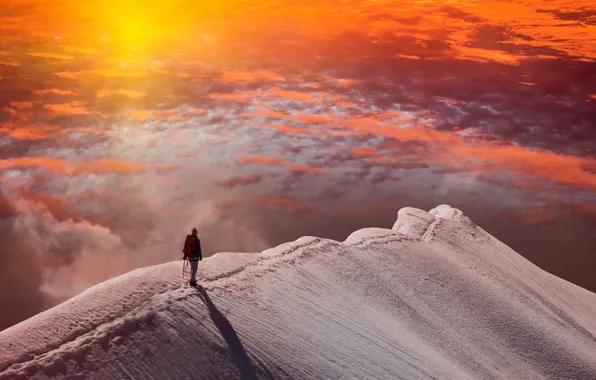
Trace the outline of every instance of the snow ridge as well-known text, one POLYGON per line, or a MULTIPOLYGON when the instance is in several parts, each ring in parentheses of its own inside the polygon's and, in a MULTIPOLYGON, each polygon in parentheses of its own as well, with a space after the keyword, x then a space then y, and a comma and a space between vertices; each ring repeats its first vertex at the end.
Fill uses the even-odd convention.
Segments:
POLYGON ((461 211, 443 204, 428 212, 412 208, 402 208, 392 229, 368 228, 354 232, 343 242, 308 236, 259 253, 219 253, 201 262, 199 291, 182 285, 179 261, 133 271, 92 288, 66 302, 0 333, 0 379, 45 379, 68 376, 100 379, 148 378, 331 378, 394 379, 543 378, 596 378, 596 321, 596 295, 539 269, 473 223, 461 211))
MULTIPOLYGON (((66 328, 67 334, 57 334, 51 342, 41 346, 35 346, 20 347, 15 343, 8 343, 8 347, 3 346, 4 340, 0 341, 0 371, 11 365, 22 363, 28 361, 47 350, 57 349, 81 336, 91 333, 102 325, 117 317, 124 317, 128 314, 132 313, 147 302, 149 298, 172 290, 180 286, 178 281, 170 282, 166 285, 149 281, 142 281, 130 285, 147 289, 140 298, 133 298, 131 303, 122 302, 122 313, 118 315, 109 313, 104 315, 98 314, 105 309, 103 304, 96 310, 85 310, 95 315, 96 319, 89 325, 76 324, 72 321, 66 321, 59 315, 52 314, 51 309, 41 313, 17 325, 26 328, 29 332, 37 328, 42 330, 49 329, 67 322, 66 328), (20 351, 18 355, 13 354, 11 360, 4 360, 1 352, 20 351), (50 316, 49 320, 43 320, 46 315, 50 316), (155 285, 162 285, 159 289, 155 285), (40 325, 40 321, 45 323, 40 325)), ((299 256, 290 259, 289 255, 296 252, 303 255, 307 254, 305 250, 321 248, 327 245, 336 245, 341 243, 331 240, 314 237, 303 237, 293 242, 284 243, 261 253, 259 257, 237 266, 231 270, 205 276, 205 280, 210 283, 226 279, 245 270, 247 265, 265 265, 269 261, 282 258, 295 261, 299 256)), ((362 229, 352 234, 345 240, 344 244, 359 245, 371 244, 377 242, 387 242, 418 238, 417 234, 402 234, 400 230, 394 226, 395 231, 378 228, 372 228, 362 229)), ((65 308, 72 303, 79 307, 76 301, 87 296, 95 297, 95 292, 101 289, 108 294, 115 292, 120 286, 119 277, 105 282, 87 290, 80 295, 59 305, 65 308)), ((404 222, 404 215, 429 215, 424 211, 411 208, 404 208, 398 212, 398 222, 404 222)), ((137 278, 158 277, 158 273, 145 274, 146 269, 142 268, 129 273, 127 281, 137 278)), ((425 226, 427 232, 432 230, 433 225, 429 223, 425 226)), ((4 331, 9 333, 15 326, 4 331)), ((155 269, 164 269, 157 265, 155 269)), ((87 309, 88 305, 80 305, 87 309)), ((76 310, 73 314, 80 315, 76 310)))

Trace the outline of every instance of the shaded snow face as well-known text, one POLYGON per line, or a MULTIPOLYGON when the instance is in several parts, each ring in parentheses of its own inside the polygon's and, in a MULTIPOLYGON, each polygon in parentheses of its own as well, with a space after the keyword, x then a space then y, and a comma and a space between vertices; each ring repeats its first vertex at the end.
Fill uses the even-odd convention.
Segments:
POLYGON ((396 210, 406 205, 429 209, 438 203, 456 204, 483 226, 541 266, 591 289, 596 289, 594 250, 596 171, 594 125, 595 115, 594 36, 587 32, 593 17, 581 2, 523 0, 505 12, 490 1, 479 6, 449 1, 347 2, 314 2, 297 7, 291 2, 252 1, 250 6, 227 0, 208 5, 181 0, 147 6, 137 1, 27 0, 3 3, 0 13, 0 223, 0 260, 12 263, 0 269, 3 280, 24 292, 17 298, 9 286, 0 288, 0 308, 10 308, 16 315, 0 322, 0 329, 52 302, 66 299, 93 284, 136 267, 179 258, 183 235, 196 225, 208 254, 219 251, 257 251, 306 234, 341 239, 359 227, 391 225, 396 210), (570 258, 567 247, 576 248, 570 258))

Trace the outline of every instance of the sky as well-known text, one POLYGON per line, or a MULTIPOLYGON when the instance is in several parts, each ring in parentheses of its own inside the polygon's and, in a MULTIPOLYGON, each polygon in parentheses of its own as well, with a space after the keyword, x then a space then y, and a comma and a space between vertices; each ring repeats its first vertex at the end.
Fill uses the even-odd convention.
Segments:
POLYGON ((344 240, 352 231, 367 227, 391 227, 401 206, 429 209, 448 203, 541 268, 590 290, 596 291, 596 72, 596 8, 591 1, 381 1, 197 1, 173 0, 159 4, 138 1, 4 0, 0 6, 0 309, 0 330, 74 296, 94 284, 139 267, 180 259, 185 234, 197 226, 205 255, 223 251, 256 252, 305 235, 344 240))

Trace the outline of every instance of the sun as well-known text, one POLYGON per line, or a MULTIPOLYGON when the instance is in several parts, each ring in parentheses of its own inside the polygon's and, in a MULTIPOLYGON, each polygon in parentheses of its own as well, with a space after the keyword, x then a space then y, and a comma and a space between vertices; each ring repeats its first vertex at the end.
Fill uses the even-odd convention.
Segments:
POLYGON ((189 0, 171 0, 158 2, 134 0, 96 0, 88 2, 81 8, 87 18, 93 20, 94 28, 97 32, 102 34, 102 38, 133 48, 166 42, 183 37, 189 26, 197 24, 199 20, 193 20, 191 15, 196 15, 196 3, 189 0))

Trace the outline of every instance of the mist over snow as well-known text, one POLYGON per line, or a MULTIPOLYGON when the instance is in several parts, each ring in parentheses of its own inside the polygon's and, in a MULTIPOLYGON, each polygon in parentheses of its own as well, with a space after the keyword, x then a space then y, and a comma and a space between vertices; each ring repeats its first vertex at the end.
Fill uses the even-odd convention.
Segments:
POLYGON ((443 204, 427 212, 409 207, 400 209, 393 228, 369 228, 355 231, 343 242, 307 236, 258 253, 220 252, 200 262, 198 288, 188 287, 182 278, 180 260, 135 270, 92 287, 72 299, 0 332, 0 380, 68 378, 103 379, 344 379, 596 379, 596 294, 540 269, 481 228, 459 210, 443 204))

